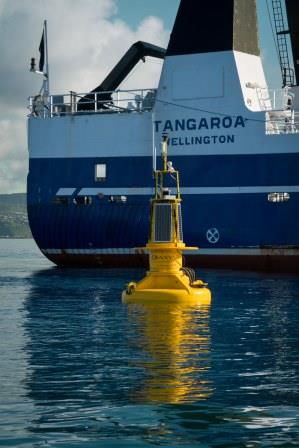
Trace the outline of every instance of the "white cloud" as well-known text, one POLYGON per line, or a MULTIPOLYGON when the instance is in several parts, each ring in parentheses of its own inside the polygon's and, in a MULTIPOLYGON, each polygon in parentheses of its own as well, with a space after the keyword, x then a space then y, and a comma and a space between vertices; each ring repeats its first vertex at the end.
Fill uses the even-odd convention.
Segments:
POLYGON ((21 113, 16 113, 8 118, 0 119, 0 170, 0 192, 20 192, 24 191, 27 171, 28 167, 26 141, 26 129, 24 125, 24 118, 21 113))
MULTIPOLYGON (((41 78, 29 72, 30 57, 35 56, 38 62, 39 53, 38 48, 41 38, 43 18, 47 18, 48 26, 51 91, 55 93, 65 93, 69 91, 86 92, 98 85, 132 44, 140 39, 161 46, 166 47, 169 35, 160 19, 156 17, 149 17, 143 20, 135 30, 118 18, 115 0, 0 0, 0 52, 1 56, 0 81, 0 193, 25 190, 27 164, 26 119, 26 100, 28 96, 38 92, 41 84, 41 78)), ((149 64, 140 63, 132 76, 128 78, 122 87, 127 88, 150 87, 156 85, 162 64, 157 60, 149 60, 149 64)))

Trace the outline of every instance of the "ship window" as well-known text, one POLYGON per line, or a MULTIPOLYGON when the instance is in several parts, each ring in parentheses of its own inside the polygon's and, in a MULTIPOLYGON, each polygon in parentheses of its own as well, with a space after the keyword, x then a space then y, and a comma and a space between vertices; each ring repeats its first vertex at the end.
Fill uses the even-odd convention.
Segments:
POLYGON ((92 197, 90 196, 78 196, 73 199, 74 204, 79 205, 91 205, 92 203, 92 197))
POLYGON ((111 203, 126 203, 127 201, 127 196, 122 195, 120 196, 109 196, 108 201, 111 203))
POLYGON ((283 192, 277 193, 279 192, 274 192, 269 194, 268 195, 268 201, 274 203, 280 203, 289 201, 290 197, 289 193, 283 192))
POLYGON ((52 203, 56 205, 67 205, 69 201, 69 198, 65 196, 57 196, 53 198, 52 203))
POLYGON ((106 164, 96 164, 95 167, 95 180, 98 181, 104 181, 106 178, 106 164))

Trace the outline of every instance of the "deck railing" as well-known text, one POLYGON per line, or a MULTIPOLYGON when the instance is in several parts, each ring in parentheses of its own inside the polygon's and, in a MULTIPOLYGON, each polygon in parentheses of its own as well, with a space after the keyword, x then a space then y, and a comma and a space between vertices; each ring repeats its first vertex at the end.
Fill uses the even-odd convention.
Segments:
POLYGON ((285 110, 289 107, 292 102, 294 95, 289 91, 288 87, 281 89, 276 89, 258 88, 256 89, 259 102, 261 110, 266 111, 278 111, 285 110))
POLYGON ((294 110, 294 99, 295 95, 291 92, 289 88, 287 87, 281 89, 268 89, 256 88, 261 110, 266 112, 266 134, 293 134, 299 132, 299 111, 294 110))
POLYGON ((266 117, 266 133, 271 135, 276 134, 292 134, 299 133, 299 112, 292 110, 284 111, 267 112, 266 117))
MULTIPOLYGON (((155 103, 157 89, 140 89, 138 90, 120 90, 104 92, 82 93, 78 93, 72 91, 66 94, 46 96, 42 95, 30 96, 28 107, 31 116, 42 118, 85 114, 134 113, 141 113, 151 111, 155 103)), ((265 111, 266 134, 286 134, 299 132, 299 111, 293 109, 293 101, 294 95, 286 88, 278 90, 257 89, 257 94, 260 102, 261 110, 265 111)))
POLYGON ((29 102, 28 107, 30 115, 42 118, 71 115, 99 113, 121 113, 125 112, 130 113, 152 111, 155 101, 156 89, 140 89, 138 90, 120 90, 103 92, 79 93, 71 91, 66 94, 45 96, 39 95, 29 97, 29 102))

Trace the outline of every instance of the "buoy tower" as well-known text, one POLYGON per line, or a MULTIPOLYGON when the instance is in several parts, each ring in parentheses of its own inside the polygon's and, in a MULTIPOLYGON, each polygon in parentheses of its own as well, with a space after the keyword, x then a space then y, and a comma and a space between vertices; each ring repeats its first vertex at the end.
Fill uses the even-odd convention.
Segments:
POLYGON ((194 247, 186 247, 183 241, 180 185, 179 180, 179 172, 172 167, 172 162, 168 160, 168 135, 162 135, 162 170, 154 170, 155 188, 155 196, 151 199, 150 216, 150 230, 149 241, 145 248, 149 253, 149 270, 144 278, 139 282, 130 282, 121 297, 124 303, 182 303, 194 305, 201 304, 211 304, 211 293, 206 284, 201 280, 196 280, 194 270, 183 266, 183 252, 198 249, 194 247), (175 195, 168 186, 170 181, 175 183, 175 195))

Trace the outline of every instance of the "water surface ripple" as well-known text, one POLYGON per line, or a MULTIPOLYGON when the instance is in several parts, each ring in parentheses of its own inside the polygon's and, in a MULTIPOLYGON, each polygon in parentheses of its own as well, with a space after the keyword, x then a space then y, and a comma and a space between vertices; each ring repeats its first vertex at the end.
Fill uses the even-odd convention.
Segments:
POLYGON ((121 305, 120 296, 123 285, 142 276, 143 271, 57 269, 41 256, 32 241, 0 240, 0 353, 1 357, 0 372, 0 447, 144 447, 148 446, 242 448, 299 446, 298 401, 299 277, 234 272, 206 271, 200 273, 209 283, 213 293, 212 307, 148 306, 121 305))

